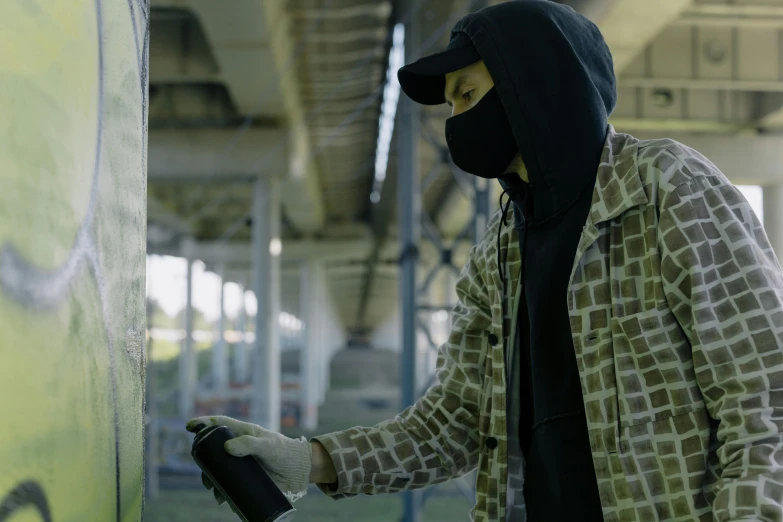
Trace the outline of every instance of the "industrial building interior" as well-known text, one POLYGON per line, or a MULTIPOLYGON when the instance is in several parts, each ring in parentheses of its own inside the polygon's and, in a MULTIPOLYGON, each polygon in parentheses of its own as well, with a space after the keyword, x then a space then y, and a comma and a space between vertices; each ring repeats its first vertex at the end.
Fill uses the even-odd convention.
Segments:
MULTIPOLYGON (((451 163, 443 131, 448 106, 413 107, 400 91, 395 72, 405 63, 446 48, 451 28, 461 17, 498 0, 150 0, 147 199, 147 309, 148 315, 146 520, 232 521, 234 515, 202 489, 183 425, 191 416, 220 414, 248 419, 291 436, 318 434, 389 419, 432 383, 436 349, 446 339, 455 295, 454 284, 471 247, 497 209, 501 186, 469 176, 451 163), (404 269, 415 276, 415 292, 405 287, 404 269)), ((618 106, 609 120, 616 130, 642 139, 671 138, 702 152, 742 191, 753 206, 779 256, 783 248, 783 0, 564 0, 597 24, 611 49, 618 78, 618 106)), ((473 475, 426 490, 418 499, 416 519, 406 512, 398 495, 333 503, 316 490, 297 503, 298 520, 429 521, 466 520, 473 502, 473 475)))

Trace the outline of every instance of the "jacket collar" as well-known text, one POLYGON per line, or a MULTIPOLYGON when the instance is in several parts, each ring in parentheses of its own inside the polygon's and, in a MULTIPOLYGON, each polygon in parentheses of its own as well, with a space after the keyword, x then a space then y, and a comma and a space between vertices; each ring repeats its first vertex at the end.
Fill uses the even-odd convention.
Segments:
POLYGON ((609 125, 607 136, 598 170, 591 208, 587 222, 588 226, 611 220, 630 209, 647 203, 648 199, 639 173, 637 159, 639 140, 629 135, 616 132, 613 127, 609 125))

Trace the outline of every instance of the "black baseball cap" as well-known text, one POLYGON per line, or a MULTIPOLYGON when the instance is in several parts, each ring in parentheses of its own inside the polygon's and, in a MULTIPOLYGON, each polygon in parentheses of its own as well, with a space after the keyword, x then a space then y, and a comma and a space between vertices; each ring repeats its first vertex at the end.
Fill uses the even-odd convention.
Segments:
POLYGON ((453 34, 445 51, 425 57, 403 67, 398 70, 398 78, 402 91, 414 101, 423 105, 437 105, 445 103, 444 93, 445 85, 445 75, 465 67, 482 59, 465 32, 458 32, 453 34))

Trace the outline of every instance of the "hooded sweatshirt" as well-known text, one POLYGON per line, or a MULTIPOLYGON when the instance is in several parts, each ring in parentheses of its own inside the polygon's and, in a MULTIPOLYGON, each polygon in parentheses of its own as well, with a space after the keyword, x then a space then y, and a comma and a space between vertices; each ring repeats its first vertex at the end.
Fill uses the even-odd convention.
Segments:
POLYGON ((528 173, 529 183, 523 182, 516 173, 505 175, 499 180, 513 203, 514 227, 521 243, 523 298, 519 308, 517 339, 521 371, 521 403, 519 435, 525 460, 524 496, 529 522, 575 521, 603 521, 587 432, 583 400, 567 308, 567 290, 578 243, 589 212, 600 159, 607 132, 608 118, 616 104, 616 89, 611 54, 596 26, 571 8, 543 0, 515 0, 484 9, 461 20, 452 31, 467 33, 491 74, 528 173))

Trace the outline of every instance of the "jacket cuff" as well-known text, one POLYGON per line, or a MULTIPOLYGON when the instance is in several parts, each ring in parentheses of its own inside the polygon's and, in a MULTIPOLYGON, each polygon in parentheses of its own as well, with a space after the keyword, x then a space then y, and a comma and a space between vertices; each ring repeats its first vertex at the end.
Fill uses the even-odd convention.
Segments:
POLYGON ((357 449, 346 432, 341 431, 310 438, 310 442, 317 441, 326 449, 335 467, 337 474, 337 482, 330 484, 315 484, 323 493, 336 500, 356 496, 360 491, 364 483, 364 469, 357 449))

